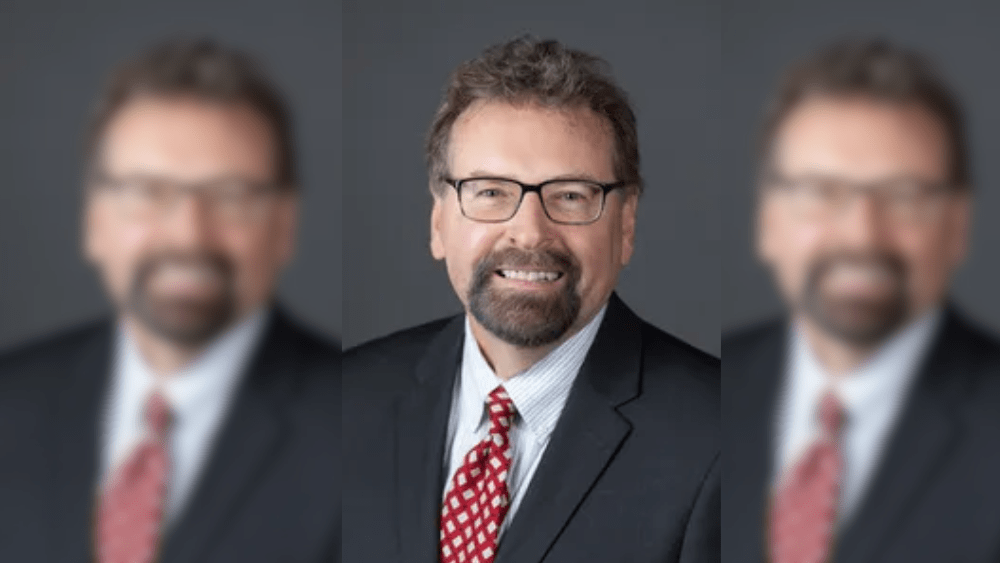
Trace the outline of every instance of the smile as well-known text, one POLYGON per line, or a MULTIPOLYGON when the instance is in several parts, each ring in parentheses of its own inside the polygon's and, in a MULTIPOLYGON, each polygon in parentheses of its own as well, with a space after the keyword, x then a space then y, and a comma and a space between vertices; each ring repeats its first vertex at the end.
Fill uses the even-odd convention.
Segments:
POLYGON ((561 278, 563 274, 559 272, 544 271, 524 270, 502 269, 497 271, 500 276, 509 279, 533 282, 550 282, 555 281, 561 278))

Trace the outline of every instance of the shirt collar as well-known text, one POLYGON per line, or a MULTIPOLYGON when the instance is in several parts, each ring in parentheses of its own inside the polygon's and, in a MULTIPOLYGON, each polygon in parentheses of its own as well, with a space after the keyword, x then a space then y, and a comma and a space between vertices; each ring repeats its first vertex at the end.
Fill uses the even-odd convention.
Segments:
POLYGON ((870 359, 856 369, 839 377, 830 376, 815 355, 800 327, 792 327, 792 373, 796 375, 790 384, 799 388, 794 393, 811 398, 805 403, 812 406, 818 405, 820 397, 827 389, 832 389, 849 415, 872 411, 874 406, 888 394, 901 394, 906 390, 916 374, 919 363, 929 349, 931 340, 935 334, 943 316, 942 309, 938 307, 920 316, 887 341, 870 359))
POLYGON ((505 382, 498 377, 483 356, 471 328, 470 319, 466 316, 462 366, 460 374, 460 404, 464 412, 481 412, 479 423, 472 431, 476 433, 486 421, 485 404, 491 391, 499 385, 504 386, 527 430, 540 439, 547 439, 554 428, 581 366, 602 322, 607 306, 606 304, 586 326, 527 369, 515 375, 505 382))
MULTIPOLYGON (((123 396, 141 398, 143 402, 154 389, 159 389, 169 404, 175 421, 182 424, 200 411, 207 401, 212 401, 214 397, 225 396, 236 386, 253 350, 261 336, 269 316, 268 309, 260 308, 249 314, 236 325, 218 337, 195 359, 177 372, 164 376, 158 376, 150 367, 143 356, 129 330, 121 323, 118 329, 118 359, 121 367, 116 371, 122 375, 123 396)), ((142 417, 142 405, 137 409, 130 409, 138 416, 142 417)))

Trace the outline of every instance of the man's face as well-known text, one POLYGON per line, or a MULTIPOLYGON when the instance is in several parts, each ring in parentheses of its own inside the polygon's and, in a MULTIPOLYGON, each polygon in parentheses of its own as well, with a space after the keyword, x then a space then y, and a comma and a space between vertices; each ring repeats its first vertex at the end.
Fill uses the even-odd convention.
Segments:
POLYGON ((99 180, 89 189, 85 212, 84 245, 87 258, 96 265, 115 304, 161 337, 183 344, 200 345, 214 336, 233 320, 266 302, 273 293, 279 271, 292 256, 296 218, 296 198, 273 189, 277 164, 272 134, 266 121, 246 106, 217 104, 185 97, 143 97, 129 102, 108 124, 97 161, 99 180))
POLYGON ((917 105, 890 104, 857 97, 814 96, 794 109, 777 131, 772 164, 774 182, 764 181, 758 220, 758 253, 771 268, 788 303, 826 332, 842 340, 861 345, 876 345, 904 322, 944 299, 950 275, 966 254, 970 202, 964 193, 948 189, 949 153, 943 126, 933 115, 917 105))
MULTIPOLYGON (((560 225, 547 218, 537 193, 527 193, 513 218, 499 223, 476 222, 463 216, 455 189, 447 186, 435 198, 432 216, 432 252, 435 258, 444 260, 455 291, 475 321, 506 342, 523 347, 545 346, 582 327, 604 305, 616 284, 619 272, 632 256, 635 224, 636 198, 632 191, 614 190, 608 194, 603 213, 596 222, 585 225, 560 225)), ((557 178, 587 179, 601 183, 613 183, 613 139, 609 128, 590 109, 554 110, 530 104, 516 106, 500 102, 477 102, 465 111, 454 124, 449 141, 449 172, 456 181, 472 177, 502 177, 533 185, 557 178)))

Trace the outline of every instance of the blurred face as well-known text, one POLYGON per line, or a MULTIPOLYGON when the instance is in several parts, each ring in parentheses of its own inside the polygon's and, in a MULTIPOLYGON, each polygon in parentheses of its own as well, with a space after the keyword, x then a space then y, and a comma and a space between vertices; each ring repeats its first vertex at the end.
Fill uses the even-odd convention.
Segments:
MULTIPOLYGON (((456 190, 447 185, 435 198, 432 216, 432 254, 445 261, 452 286, 474 320, 503 341, 522 347, 541 347, 581 328, 601 309, 615 286, 620 271, 633 254, 636 196, 622 189, 609 192, 601 218, 588 225, 559 225, 547 217, 537 193, 526 193, 514 217, 497 223, 478 222, 463 216, 456 190)), ((449 144, 449 170, 452 178, 501 177, 533 185, 559 178, 585 179, 602 183, 616 182, 613 170, 613 141, 610 129, 590 109, 552 110, 533 105, 514 106, 499 102, 478 102, 465 111, 453 126, 449 144)))
POLYGON ((966 252, 969 215, 969 197, 949 186, 949 154, 944 129, 936 118, 918 105, 887 104, 864 98, 814 96, 796 107, 777 131, 771 175, 762 188, 758 229, 758 250, 763 260, 771 267, 785 297, 797 314, 804 316, 830 335, 854 344, 871 345, 880 342, 909 319, 943 300, 951 274, 966 252))
POLYGON ((120 309, 163 338, 192 346, 204 343, 242 315, 267 302, 274 290, 279 272, 293 252, 296 212, 295 197, 275 189, 276 160, 271 131, 264 119, 245 106, 217 104, 183 97, 146 97, 127 103, 108 124, 97 164, 97 178, 89 188, 85 211, 84 244, 87 257, 99 269, 110 296, 120 309))

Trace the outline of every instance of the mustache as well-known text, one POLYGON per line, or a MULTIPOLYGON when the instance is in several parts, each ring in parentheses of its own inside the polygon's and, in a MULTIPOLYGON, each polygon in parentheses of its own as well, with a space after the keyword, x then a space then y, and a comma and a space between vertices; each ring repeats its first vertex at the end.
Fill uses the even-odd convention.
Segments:
POLYGON ((482 259, 477 265, 474 276, 475 279, 487 279, 496 271, 500 269, 514 269, 527 268, 562 272, 566 275, 577 272, 579 268, 574 258, 570 254, 557 250, 549 249, 529 251, 511 247, 492 252, 482 259))
POLYGON ((211 252, 186 252, 169 250, 154 253, 143 258, 137 267, 133 284, 133 293, 137 292, 148 283, 149 279, 158 268, 168 265, 198 266, 212 268, 223 280, 231 281, 234 271, 234 267, 231 261, 225 256, 219 253, 211 252))
POLYGON ((821 279, 832 269, 841 265, 866 266, 877 266, 886 270, 897 280, 904 280, 908 273, 905 261, 898 255, 887 252, 862 252, 840 251, 821 256, 811 265, 807 274, 807 287, 816 289, 821 279))

